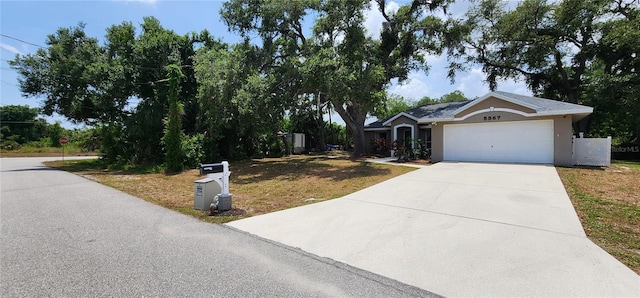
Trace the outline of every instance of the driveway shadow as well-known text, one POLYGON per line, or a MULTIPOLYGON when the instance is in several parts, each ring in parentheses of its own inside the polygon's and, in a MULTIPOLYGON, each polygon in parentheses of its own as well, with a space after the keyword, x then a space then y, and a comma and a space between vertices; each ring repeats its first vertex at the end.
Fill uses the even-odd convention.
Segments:
POLYGON ((38 167, 25 168, 8 170, 4 170, 0 171, 1 172, 21 172, 40 171, 60 171, 57 169, 46 166, 36 166, 38 167))

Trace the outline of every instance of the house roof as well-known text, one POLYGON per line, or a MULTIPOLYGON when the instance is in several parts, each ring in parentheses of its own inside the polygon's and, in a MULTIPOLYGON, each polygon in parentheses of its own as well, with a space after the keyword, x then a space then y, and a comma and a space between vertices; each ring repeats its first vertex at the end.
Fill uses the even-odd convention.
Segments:
POLYGON ((465 107, 473 102, 473 100, 467 100, 469 101, 459 102, 440 103, 431 105, 427 105, 416 108, 413 110, 420 110, 421 116, 419 117, 420 119, 425 118, 437 118, 449 115, 457 110, 465 107))
POLYGON ((387 130, 390 128, 385 126, 384 126, 382 121, 383 121, 390 118, 390 117, 382 120, 378 120, 369 124, 365 125, 365 130, 371 131, 374 130, 378 130, 382 129, 387 130))
POLYGON ((473 101, 466 101, 462 102, 452 102, 442 103, 427 105, 420 106, 395 115, 391 117, 386 118, 376 121, 365 126, 365 130, 374 130, 378 129, 387 128, 390 123, 399 117, 404 116, 417 121, 423 118, 428 116, 430 117, 444 115, 456 110, 463 106, 472 102, 473 101))
MULTIPOLYGON (((439 121, 455 121, 462 120, 477 113, 486 112, 486 110, 477 111, 457 119, 455 116, 490 98, 497 98, 529 109, 535 111, 532 113, 527 113, 504 108, 496 108, 496 111, 504 111, 517 113, 526 117, 539 116, 568 115, 573 115, 573 121, 576 121, 587 116, 593 112, 593 108, 586 106, 542 98, 522 95, 500 91, 495 91, 487 94, 479 98, 475 99, 469 103, 455 110, 446 110, 445 113, 429 115, 421 118, 417 121, 420 123, 427 123, 439 121)), ((492 106, 491 111, 494 111, 492 106)))
POLYGON ((529 108, 536 111, 536 114, 543 115, 572 114, 591 113, 593 112, 593 108, 586 106, 548 99, 517 94, 501 91, 494 91, 496 92, 491 92, 475 100, 470 104, 454 112, 454 115, 459 113, 489 98, 494 97, 519 105, 529 108))
MULTIPOLYGON (((517 112, 528 117, 535 116, 564 115, 573 115, 574 122, 585 117, 593 112, 593 108, 586 106, 542 98, 522 95, 501 91, 495 91, 478 98, 470 101, 442 103, 420 106, 398 114, 391 117, 376 121, 365 126, 368 131, 385 129, 397 118, 404 116, 423 124, 439 121, 450 121, 463 120, 468 116, 458 119, 454 116, 490 98, 497 98, 529 109, 535 111, 534 113, 517 112)), ((499 110, 505 110, 515 112, 514 110, 496 108, 499 110)))

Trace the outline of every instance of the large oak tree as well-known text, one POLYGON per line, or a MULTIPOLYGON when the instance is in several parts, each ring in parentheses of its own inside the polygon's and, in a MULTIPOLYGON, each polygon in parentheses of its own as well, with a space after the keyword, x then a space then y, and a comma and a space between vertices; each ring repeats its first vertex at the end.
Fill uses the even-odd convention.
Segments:
POLYGON ((354 139, 354 156, 365 154, 367 144, 364 135, 364 122, 368 114, 381 106, 386 98, 385 90, 392 79, 405 80, 411 71, 427 69, 423 55, 441 53, 445 45, 456 40, 448 23, 429 13, 435 9, 444 7, 452 1, 446 0, 427 1, 416 0, 402 6, 396 11, 389 11, 386 0, 372 2, 365 0, 312 0, 287 2, 272 1, 233 0, 226 3, 221 13, 231 30, 237 31, 247 38, 256 33, 262 40, 262 47, 271 58, 266 67, 284 69, 281 73, 290 78, 281 80, 295 90, 292 96, 303 93, 315 95, 307 97, 329 103, 345 122, 354 139), (386 21, 381 32, 367 32, 363 25, 365 18, 364 13, 372 4, 381 11, 386 21), (313 18, 313 29, 310 33, 304 29, 306 18, 313 18))

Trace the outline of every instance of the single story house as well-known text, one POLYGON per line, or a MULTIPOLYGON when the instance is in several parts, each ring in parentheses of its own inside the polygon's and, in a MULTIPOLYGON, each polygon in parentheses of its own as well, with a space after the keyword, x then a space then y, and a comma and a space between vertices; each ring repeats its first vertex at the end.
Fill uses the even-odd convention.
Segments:
POLYGON ((421 106, 398 114, 389 118, 376 121, 365 126, 365 135, 372 144, 388 143, 409 138, 422 140, 427 148, 431 149, 432 162, 446 161, 540 163, 567 166, 572 166, 572 124, 592 113, 594 108, 559 101, 504 92, 496 91, 470 101, 443 103, 421 106))

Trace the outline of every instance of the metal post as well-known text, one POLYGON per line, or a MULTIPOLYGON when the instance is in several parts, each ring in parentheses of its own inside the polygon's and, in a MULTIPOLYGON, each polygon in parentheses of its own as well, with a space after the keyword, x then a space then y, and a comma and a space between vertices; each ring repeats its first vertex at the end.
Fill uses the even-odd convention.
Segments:
POLYGON ((223 167, 223 178, 222 180, 223 184, 222 191, 221 189, 223 195, 228 195, 229 193, 229 176, 230 178, 229 164, 227 161, 223 161, 222 163, 223 167))

